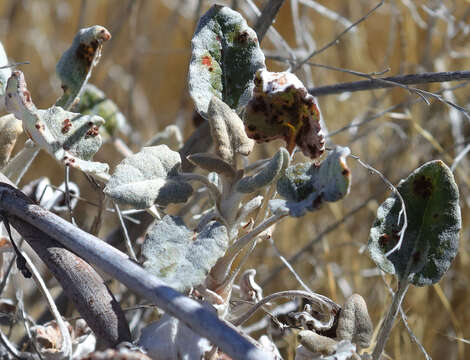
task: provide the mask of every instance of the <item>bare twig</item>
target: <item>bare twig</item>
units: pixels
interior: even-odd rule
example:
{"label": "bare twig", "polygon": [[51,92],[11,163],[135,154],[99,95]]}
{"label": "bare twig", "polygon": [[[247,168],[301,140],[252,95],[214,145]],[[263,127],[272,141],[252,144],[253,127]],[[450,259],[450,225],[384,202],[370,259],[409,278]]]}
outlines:
{"label": "bare twig", "polygon": [[[377,79],[364,80],[360,81],[340,83],[332,85],[310,88],[308,92],[314,96],[323,96],[343,93],[345,92],[366,91],[376,89],[380,89],[393,87],[397,84],[405,85],[455,81],[466,80],[470,79],[470,71],[455,71],[451,72],[429,72],[418,74],[411,74],[394,76]],[[382,80],[390,82],[385,84]]]}
{"label": "bare twig", "polygon": [[395,194],[401,203],[401,208],[398,216],[397,225],[400,225],[402,216],[403,218],[403,223],[401,228],[399,232],[399,239],[392,249],[391,249],[384,255],[387,257],[396,251],[400,249],[403,242],[404,235],[408,224],[408,220],[405,203],[403,198],[399,192],[396,188],[381,172],[374,168],[370,165],[364,162],[357,156],[351,154],[350,157],[356,160],[364,167],[370,171],[376,173],[388,186]]}
{"label": "bare twig", "polygon": [[237,319],[233,320],[232,323],[237,326],[241,325],[245,322],[261,307],[271,301],[277,298],[291,298],[302,297],[306,299],[320,308],[322,309],[326,308],[332,314],[338,313],[341,307],[330,299],[322,295],[312,292],[308,292],[300,290],[288,290],[271,294],[265,297],[255,304],[244,314]]}
{"label": "bare twig", "polygon": [[[271,355],[260,349],[251,341],[239,334],[235,329],[225,322],[220,321],[217,316],[198,302],[182,295],[145,270],[120,251],[95,237],[72,225],[63,219],[31,203],[17,190],[6,184],[0,184],[0,208],[6,212],[11,219],[20,218],[22,223],[28,223],[34,227],[37,233],[49,236],[124,284],[131,289],[154,303],[171,315],[176,317],[197,333],[219,346],[221,350],[234,359],[245,359],[250,360],[273,359]],[[23,230],[21,224],[12,222],[17,229]]]}
{"label": "bare twig", "polygon": [[132,242],[131,241],[125,224],[119,207],[117,203],[113,202],[114,208],[119,220],[120,225],[121,227],[125,242],[126,248],[131,259],[132,259],[137,262],[137,258],[136,255],[132,246]]}
{"label": "bare twig", "polygon": [[72,343],[71,339],[70,334],[65,323],[62,318],[52,297],[45,283],[36,267],[27,254],[22,250],[22,254],[26,261],[34,279],[44,297],[45,297],[50,310],[55,319],[61,334],[61,338],[62,342],[60,346],[60,353],[65,357],[72,360]]}
{"label": "bare twig", "polygon": [[[375,199],[377,195],[375,195],[370,197],[349,212],[342,218],[334,223],[330,225],[306,245],[299,250],[295,255],[291,256],[288,260],[289,263],[292,264],[296,262],[306,253],[312,249],[314,245],[321,241],[326,235],[335,230],[358,212],[366,207],[371,201]],[[270,272],[269,276],[261,282],[261,287],[263,288],[270,282],[274,279],[278,278],[278,274],[285,269],[285,265],[281,265]]]}
{"label": "bare twig", "polygon": [[[311,0],[300,0],[300,2],[304,5],[309,7],[323,16],[337,22],[346,28],[352,26],[352,23],[347,19],[330,9],[322,5],[315,1]],[[353,32],[357,29],[353,28],[352,27],[351,32]]]}
{"label": "bare twig", "polygon": [[258,37],[259,42],[261,42],[265,35],[267,31],[273,22],[280,8],[283,4],[285,0],[269,0],[266,4],[254,27]]}
{"label": "bare twig", "polygon": [[356,26],[365,20],[374,12],[383,5],[384,1],[382,0],[375,7],[370,10],[363,16],[360,19],[353,23],[343,31],[334,39],[319,49],[314,51],[303,60],[299,62],[293,67],[292,72],[294,72],[301,68],[302,66],[312,58],[322,52],[339,42],[340,38]]}

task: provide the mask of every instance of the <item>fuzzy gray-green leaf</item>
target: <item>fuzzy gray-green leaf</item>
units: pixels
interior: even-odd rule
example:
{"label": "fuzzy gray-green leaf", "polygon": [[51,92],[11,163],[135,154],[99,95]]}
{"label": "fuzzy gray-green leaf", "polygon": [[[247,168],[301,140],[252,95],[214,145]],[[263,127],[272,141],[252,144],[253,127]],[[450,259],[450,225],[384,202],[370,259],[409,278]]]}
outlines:
{"label": "fuzzy gray-green leaf", "polygon": [[214,5],[201,17],[192,40],[192,54],[189,72],[189,90],[198,111],[202,116],[206,116],[211,97],[214,95],[226,102],[231,108],[238,111],[245,106],[251,97],[254,85],[253,81],[255,73],[258,69],[265,68],[264,55],[260,48],[256,34],[247,24],[241,15],[228,7],[218,5]]}
{"label": "fuzzy gray-green leaf", "polygon": [[256,174],[252,176],[248,176],[241,179],[236,185],[236,190],[242,193],[250,193],[255,191],[271,183],[275,178],[279,176],[283,169],[287,168],[289,161],[290,156],[288,152],[285,148],[281,148],[274,156],[264,168]]}
{"label": "fuzzy gray-green leaf", "polygon": [[99,127],[105,122],[100,116],[84,115],[67,111],[60,107],[54,106],[45,110],[38,110],[33,102],[22,72],[15,70],[8,81],[6,91],[6,109],[18,119],[22,120],[23,127],[36,145],[45,150],[58,161],[65,165],[77,168],[85,172],[96,176],[106,181],[108,177],[108,164],[90,161],[101,146],[102,142],[99,132]]}
{"label": "fuzzy gray-green leaf", "polygon": [[110,99],[106,97],[105,93],[92,84],[87,84],[84,89],[79,102],[73,110],[84,115],[97,115],[104,119],[105,121],[104,125],[100,128],[100,133],[110,137],[117,135],[119,131],[127,135],[130,131],[130,130],[125,117],[114,102]]}
{"label": "fuzzy gray-green leaf", "polygon": [[312,162],[296,164],[287,168],[284,174],[279,180],[277,184],[277,189],[280,195],[287,200],[276,199],[270,201],[270,207],[273,212],[284,211],[288,210],[290,215],[296,217],[303,216],[307,211],[314,211],[324,202],[334,202],[339,200],[349,193],[351,176],[350,171],[346,163],[346,159],[350,152],[349,148],[337,146],[320,165]]}
{"label": "fuzzy gray-green leaf", "polygon": [[180,291],[186,292],[192,287],[202,284],[210,270],[220,257],[224,255],[228,245],[228,237],[226,227],[217,222],[209,222],[198,234],[187,228],[181,218],[168,215],[151,227],[146,236],[142,249],[142,253],[145,258],[144,267],[150,272],[162,279],[170,286]]}
{"label": "fuzzy gray-green leaf", "polygon": [[461,228],[461,219],[459,203],[459,192],[451,171],[442,161],[431,161],[412,172],[406,179],[401,181],[397,188],[405,202],[408,221],[401,248],[386,258],[385,254],[395,245],[399,238],[403,217],[399,223],[399,213],[402,205],[396,196],[389,197],[378,209],[376,219],[371,229],[368,247],[371,257],[382,270],[395,275],[401,280],[408,281],[418,286],[430,285],[438,282],[450,266],[458,250],[459,232]]}
{"label": "fuzzy gray-green leaf", "polygon": [[185,202],[192,193],[192,187],[186,182],[177,177],[181,164],[181,159],[179,153],[171,150],[165,145],[150,147],[144,147],[140,152],[130,156],[125,159],[118,165],[110,179],[105,189],[105,193],[116,201],[124,204],[128,204],[140,209],[148,208],[155,204],[165,206],[171,203]]}
{"label": "fuzzy gray-green leaf", "polygon": [[98,63],[101,53],[102,43],[110,39],[111,35],[106,28],[96,25],[86,28],[80,29],[74,38],[72,44],[69,49],[65,51],[56,66],[56,71],[62,83],[62,87],[64,94],[57,100],[56,105],[67,109],[73,104],[75,100],[80,94],[91,74],[92,69]]}

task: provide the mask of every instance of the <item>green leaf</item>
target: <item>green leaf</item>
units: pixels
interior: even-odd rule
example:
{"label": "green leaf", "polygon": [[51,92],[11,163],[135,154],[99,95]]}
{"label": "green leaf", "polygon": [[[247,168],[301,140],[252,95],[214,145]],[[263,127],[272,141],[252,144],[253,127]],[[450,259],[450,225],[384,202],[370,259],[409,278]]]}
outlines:
{"label": "green leaf", "polygon": [[103,180],[107,180],[108,164],[90,161],[101,146],[102,142],[99,132],[99,127],[105,122],[100,116],[83,115],[67,111],[60,107],[54,106],[46,110],[38,110],[33,103],[22,72],[14,71],[7,84],[6,95],[6,104],[7,110],[23,122],[23,127],[36,145],[43,149],[64,165],[71,166],[93,175],[98,176]]}
{"label": "green leaf", "polygon": [[64,94],[57,101],[55,105],[67,109],[73,104],[76,98],[80,96],[83,89],[91,74],[93,67],[97,65],[100,57],[103,42],[110,39],[111,35],[106,28],[97,25],[86,28],[80,29],[74,38],[72,44],[69,49],[65,51],[56,66],[56,71],[62,83],[62,87]]}
{"label": "green leaf", "polygon": [[346,158],[350,153],[349,148],[337,146],[333,151],[331,151],[324,161],[318,165],[314,162],[300,163],[290,166],[280,178],[277,184],[278,193],[287,200],[276,199],[270,201],[270,207],[274,214],[279,211],[289,211],[289,216],[299,217],[304,215],[307,211],[313,211],[319,208],[323,202],[334,202],[340,200],[349,193],[350,187],[351,174],[346,162]]}
{"label": "green leaf", "polygon": [[401,203],[395,195],[389,198],[378,208],[376,219],[371,229],[368,247],[370,255],[379,267],[387,273],[394,274],[401,280],[407,281],[418,286],[430,285],[438,282],[450,266],[458,251],[459,233],[461,226],[461,219],[459,203],[459,192],[451,171],[442,161],[430,161],[412,172],[406,179],[401,181],[397,188],[404,200],[408,219],[408,223],[400,250],[393,252],[387,259],[385,255],[398,241],[403,219],[399,223],[399,213],[401,209]]}
{"label": "green leaf", "polygon": [[189,90],[199,113],[206,118],[210,100],[214,95],[239,112],[247,103],[251,97],[254,84],[253,80],[255,72],[259,69],[265,68],[264,55],[260,48],[256,34],[247,24],[241,15],[227,7],[219,5],[214,5],[201,17],[192,40],[192,54],[189,72]]}
{"label": "green leaf", "polygon": [[198,285],[202,284],[210,270],[214,266],[218,259],[224,255],[228,245],[228,235],[225,226],[217,222],[211,222],[203,227],[199,233],[194,232],[186,227],[181,217],[167,216],[151,227],[146,236],[142,249],[142,253],[146,260],[143,265],[147,270],[162,279],[170,286],[180,291],[185,292]]}
{"label": "green leaf", "polygon": [[287,150],[291,153],[297,144],[305,155],[313,159],[319,157],[324,151],[325,142],[320,123],[320,114],[313,96],[309,94],[306,88],[296,75],[288,72],[273,73],[263,69],[256,73],[253,96],[246,107],[243,119],[248,136],[258,142],[266,142],[276,139],[285,139]]}
{"label": "green leaf", "polygon": [[185,202],[192,193],[192,186],[178,177],[178,173],[181,165],[181,159],[179,153],[171,150],[165,145],[151,147],[145,147],[139,152],[126,158],[118,165],[110,179],[104,191],[109,196],[114,200],[120,203],[132,205],[134,208],[143,209],[148,208],[155,204],[162,206],[166,206],[171,203]]}
{"label": "green leaf", "polygon": [[131,131],[123,114],[120,111],[116,104],[110,99],[106,97],[105,93],[92,84],[87,84],[84,89],[83,93],[80,98],[80,101],[73,110],[84,115],[97,115],[104,119],[105,121],[104,125],[100,128],[100,134],[109,137],[114,137],[119,131],[127,134]]}

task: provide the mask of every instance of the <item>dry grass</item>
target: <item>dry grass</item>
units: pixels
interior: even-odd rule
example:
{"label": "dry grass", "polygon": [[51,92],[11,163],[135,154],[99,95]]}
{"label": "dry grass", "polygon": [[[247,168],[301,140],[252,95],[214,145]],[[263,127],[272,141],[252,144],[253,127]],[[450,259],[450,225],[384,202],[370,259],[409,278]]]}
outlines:
{"label": "dry grass", "polygon": [[[12,60],[32,62],[22,67],[35,102],[39,108],[49,107],[60,95],[60,87],[54,73],[55,63],[71,41],[78,27],[83,4],[82,26],[97,24],[106,26],[114,37],[104,48],[102,60],[90,81],[105,90],[127,116],[135,131],[133,150],[169,123],[181,125],[187,135],[191,134],[193,105],[185,87],[190,51],[190,41],[196,20],[194,8],[198,1],[58,1],[31,1],[3,0],[0,5],[0,38]],[[470,69],[470,53],[467,45],[470,37],[470,3],[464,0],[446,1],[417,1],[389,0],[353,32],[346,34],[338,44],[315,57],[312,61],[368,73],[390,68],[389,74]],[[374,323],[377,328],[388,307],[390,297],[381,276],[365,271],[376,268],[364,250],[376,209],[389,193],[385,184],[349,159],[353,174],[353,187],[348,198],[297,220],[287,220],[275,231],[274,240],[284,256],[291,257],[323,230],[370,197],[375,197],[344,223],[327,234],[292,264],[312,289],[340,303],[352,292],[357,292],[366,299]],[[331,143],[351,147],[353,152],[382,172],[395,184],[420,164],[433,159],[443,159],[448,165],[469,140],[470,128],[468,120],[442,103],[433,100],[429,106],[421,102],[399,108],[364,125],[338,134],[330,139]],[[450,270],[436,287],[411,288],[405,299],[404,307],[411,328],[434,359],[464,359],[470,356],[469,345],[455,338],[470,339],[470,290],[469,232],[468,221],[470,200],[469,163],[464,158],[455,176],[460,189],[463,224],[459,253]],[[318,98],[322,113],[330,132],[364,119],[393,105],[418,97],[400,88]],[[290,1],[286,1],[276,22],[276,28],[292,48],[305,51],[305,42],[296,43],[293,19],[301,21],[303,28],[298,35],[307,34],[319,48],[333,39],[345,27],[300,4],[300,14],[292,14]],[[412,343],[402,322],[397,322],[386,348],[387,355],[395,359],[415,359],[423,357],[416,345]],[[358,19],[378,2],[370,0],[324,0],[319,2],[351,21]],[[260,281],[267,278],[273,269],[281,264],[269,244],[262,244],[254,253],[250,266],[257,268]],[[307,84],[312,81],[317,86],[355,80],[355,76],[318,68],[311,68],[311,73],[299,72]],[[42,154],[25,181],[46,175],[56,184],[62,181],[63,171]],[[264,287],[265,293],[300,287],[293,277],[284,269]],[[97,155],[97,160],[116,164],[121,158],[112,146],[105,146]],[[466,86],[449,93],[456,103],[465,107],[470,100]],[[81,204],[78,220],[85,228],[91,223],[90,208]],[[285,51],[278,50],[278,44],[266,38],[262,46],[280,56],[288,56]],[[287,359],[292,359],[294,340],[280,342]],[[275,145],[259,146],[253,157],[274,153]],[[439,10],[440,17],[433,17],[420,6]],[[268,67],[275,70],[286,68],[282,64],[268,61]],[[73,173],[74,180],[82,182],[85,193],[87,185],[78,173]],[[441,90],[443,84],[421,87],[431,91]],[[114,220],[108,216],[109,221],[101,236],[114,225]],[[414,15],[409,3],[416,5],[419,18]],[[203,10],[212,2],[205,0]],[[178,4],[170,9],[164,4]]]}

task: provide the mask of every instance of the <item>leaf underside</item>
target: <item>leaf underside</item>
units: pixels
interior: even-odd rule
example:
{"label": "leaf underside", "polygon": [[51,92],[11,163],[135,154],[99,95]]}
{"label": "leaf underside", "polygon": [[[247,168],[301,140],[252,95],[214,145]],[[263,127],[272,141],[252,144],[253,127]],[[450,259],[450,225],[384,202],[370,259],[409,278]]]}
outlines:
{"label": "leaf underside", "polygon": [[180,291],[185,292],[198,285],[202,284],[210,270],[219,258],[224,255],[228,245],[228,237],[226,228],[220,222],[209,222],[198,234],[187,228],[181,218],[167,215],[160,221],[151,227],[147,234],[143,245],[142,252],[146,260],[143,265],[146,269],[166,282],[170,286]]}
{"label": "leaf underside", "polygon": [[351,173],[346,163],[346,158],[350,153],[349,147],[338,147],[329,153],[325,160],[319,165],[313,162],[303,163],[296,164],[287,168],[283,176],[281,176],[277,184],[277,189],[280,195],[287,200],[277,199],[270,201],[270,207],[273,212],[282,211],[288,211],[290,216],[298,217],[302,216],[308,211],[312,211],[316,210],[325,202],[334,202],[340,200],[349,193],[350,187]]}

